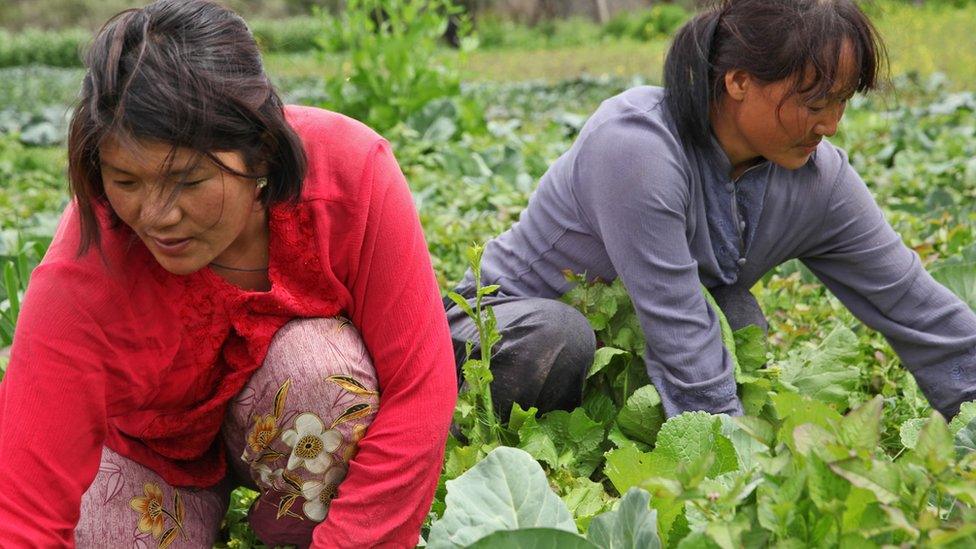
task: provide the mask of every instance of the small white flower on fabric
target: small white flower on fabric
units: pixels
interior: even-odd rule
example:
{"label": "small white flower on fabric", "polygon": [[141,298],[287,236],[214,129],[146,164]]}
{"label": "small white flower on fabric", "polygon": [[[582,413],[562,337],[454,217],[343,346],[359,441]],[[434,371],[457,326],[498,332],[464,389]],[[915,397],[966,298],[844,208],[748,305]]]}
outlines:
{"label": "small white flower on fabric", "polygon": [[302,484],[302,494],[306,501],[303,507],[303,511],[307,518],[314,521],[322,521],[326,517],[331,501],[337,493],[338,486],[345,476],[347,470],[341,465],[337,465],[327,471],[321,480],[308,481]]}
{"label": "small white flower on fabric", "polygon": [[261,487],[266,489],[271,488],[276,488],[279,484],[277,481],[282,479],[283,468],[279,468],[273,470],[268,466],[264,464],[257,464],[251,468],[258,473],[260,478]]}
{"label": "small white flower on fabric", "polygon": [[318,416],[312,413],[303,413],[294,420],[294,428],[282,433],[281,438],[292,450],[287,465],[287,470],[293,470],[301,466],[310,472],[315,474],[324,473],[332,464],[332,453],[341,445],[342,437],[340,433],[333,429],[326,430],[323,423]]}

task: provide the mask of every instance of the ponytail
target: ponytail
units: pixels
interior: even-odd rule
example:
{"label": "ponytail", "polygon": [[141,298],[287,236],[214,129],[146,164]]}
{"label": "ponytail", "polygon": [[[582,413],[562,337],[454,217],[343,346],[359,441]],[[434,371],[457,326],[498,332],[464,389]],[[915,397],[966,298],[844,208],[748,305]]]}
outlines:
{"label": "ponytail", "polygon": [[721,9],[714,9],[696,16],[677,32],[666,58],[664,68],[665,103],[676,123],[681,138],[698,146],[704,146],[708,143],[710,130],[709,115],[713,92],[711,56],[716,29],[721,19]]}

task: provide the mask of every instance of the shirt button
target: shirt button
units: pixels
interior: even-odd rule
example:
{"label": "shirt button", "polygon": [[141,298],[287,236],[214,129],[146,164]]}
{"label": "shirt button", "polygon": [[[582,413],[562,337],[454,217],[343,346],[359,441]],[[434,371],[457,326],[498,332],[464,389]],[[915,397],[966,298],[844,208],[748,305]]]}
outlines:
{"label": "shirt button", "polygon": [[746,258],[744,257],[740,257],[737,261],[737,263],[740,267],[745,265],[747,262]]}
{"label": "shirt button", "polygon": [[734,186],[732,183],[728,183],[725,187],[726,191],[731,193],[732,192],[735,190]]}
{"label": "shirt button", "polygon": [[740,221],[739,226],[739,230],[741,231],[745,231],[746,227],[746,222],[744,221]]}

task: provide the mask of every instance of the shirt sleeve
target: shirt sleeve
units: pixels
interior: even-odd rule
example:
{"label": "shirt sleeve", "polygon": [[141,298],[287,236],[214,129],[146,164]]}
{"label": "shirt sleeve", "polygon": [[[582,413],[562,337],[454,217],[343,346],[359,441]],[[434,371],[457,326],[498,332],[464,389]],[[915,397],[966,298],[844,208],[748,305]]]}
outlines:
{"label": "shirt sleeve", "polygon": [[358,327],[377,371],[380,390],[379,409],[353,461],[325,520],[314,532],[312,547],[415,547],[421,526],[430,507],[441,470],[446,439],[456,399],[457,389],[453,352],[446,319],[423,233],[408,186],[386,142],[379,142],[368,161],[363,183],[367,187],[369,204],[362,247],[352,275],[350,289],[355,306],[351,320]]}
{"label": "shirt sleeve", "polygon": [[675,140],[667,138],[666,129],[653,126],[643,116],[635,114],[614,118],[595,129],[580,142],[573,170],[573,184],[583,215],[602,241],[610,260],[631,297],[646,339],[645,360],[649,375],[661,395],[667,416],[695,410],[741,415],[742,409],[737,395],[732,359],[722,342],[718,318],[703,296],[697,263],[690,252],[688,228],[689,187],[687,170],[677,159],[683,157]]}
{"label": "shirt sleeve", "polygon": [[887,222],[863,181],[844,159],[832,191],[817,245],[800,258],[810,269],[865,325],[881,332],[913,375],[932,406],[949,419],[958,412],[960,404],[976,398],[976,316],[970,308],[931,277],[922,265],[917,254],[908,248]]}
{"label": "shirt sleeve", "polygon": [[93,349],[109,349],[104,333],[83,308],[79,307],[72,292],[64,289],[67,285],[44,265],[33,274],[19,319],[9,366],[0,388],[0,547],[74,547],[74,529],[79,519],[81,499],[97,473],[104,438],[106,434],[105,357]]}

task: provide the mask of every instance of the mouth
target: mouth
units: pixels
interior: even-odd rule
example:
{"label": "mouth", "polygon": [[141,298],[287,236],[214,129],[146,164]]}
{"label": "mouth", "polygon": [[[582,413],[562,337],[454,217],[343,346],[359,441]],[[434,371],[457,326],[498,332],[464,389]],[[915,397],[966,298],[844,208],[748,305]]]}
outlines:
{"label": "mouth", "polygon": [[816,150],[819,145],[822,141],[822,139],[816,139],[816,140],[809,142],[799,144],[799,148],[812,152],[812,151]]}
{"label": "mouth", "polygon": [[148,237],[158,249],[163,252],[169,254],[177,254],[185,250],[192,239],[190,238],[160,238],[152,236]]}

